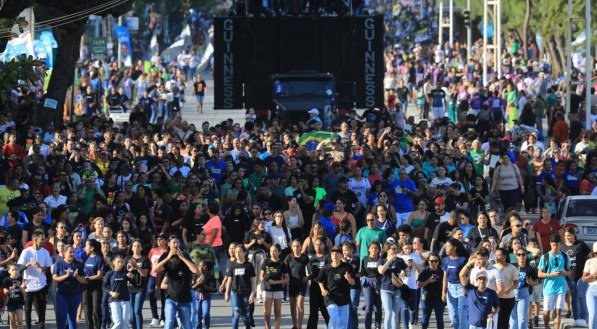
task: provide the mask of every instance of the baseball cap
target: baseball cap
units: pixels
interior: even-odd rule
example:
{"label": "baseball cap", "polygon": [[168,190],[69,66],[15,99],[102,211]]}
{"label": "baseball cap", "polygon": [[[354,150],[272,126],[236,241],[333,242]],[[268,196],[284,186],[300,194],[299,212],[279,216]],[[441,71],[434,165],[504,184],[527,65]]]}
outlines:
{"label": "baseball cap", "polygon": [[21,185],[20,183],[19,189],[24,190],[28,190],[30,189],[28,185],[26,183],[22,183]]}
{"label": "baseball cap", "polygon": [[476,280],[483,277],[483,278],[487,278],[487,272],[484,270],[477,272],[475,276],[475,280]]}
{"label": "baseball cap", "polygon": [[445,204],[445,199],[442,197],[437,197],[436,199],[435,197],[434,204]]}
{"label": "baseball cap", "polygon": [[168,235],[164,233],[160,233],[158,236],[158,240],[160,238],[166,240],[168,240]]}
{"label": "baseball cap", "polygon": [[319,115],[319,113],[318,109],[314,108],[313,108],[307,112],[310,114]]}

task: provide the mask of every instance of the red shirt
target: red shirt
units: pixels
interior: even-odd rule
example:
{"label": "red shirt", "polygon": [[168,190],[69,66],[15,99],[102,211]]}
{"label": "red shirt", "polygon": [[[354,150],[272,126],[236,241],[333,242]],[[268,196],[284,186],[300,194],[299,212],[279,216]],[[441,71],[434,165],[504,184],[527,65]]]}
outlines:
{"label": "red shirt", "polygon": [[543,253],[549,252],[550,248],[550,238],[552,234],[557,234],[561,227],[560,223],[557,221],[552,219],[548,223],[544,223],[540,220],[533,225],[533,231],[540,234],[541,238],[541,241],[543,249]]}
{"label": "red shirt", "polygon": [[[53,256],[55,252],[55,250],[53,244],[48,241],[45,241],[42,247],[43,248],[47,250],[51,257],[52,256]],[[31,240],[27,242],[24,248],[25,249],[33,245],[33,241]]]}

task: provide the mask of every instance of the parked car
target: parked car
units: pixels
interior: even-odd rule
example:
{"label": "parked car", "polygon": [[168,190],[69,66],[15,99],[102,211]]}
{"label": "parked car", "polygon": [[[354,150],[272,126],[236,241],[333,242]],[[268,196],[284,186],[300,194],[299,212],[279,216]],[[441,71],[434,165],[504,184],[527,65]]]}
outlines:
{"label": "parked car", "polygon": [[577,233],[577,239],[584,241],[587,245],[591,245],[597,241],[597,196],[581,195],[583,196],[571,196],[567,197],[561,202],[560,207],[556,215],[556,217],[564,227],[572,227],[576,229]]}

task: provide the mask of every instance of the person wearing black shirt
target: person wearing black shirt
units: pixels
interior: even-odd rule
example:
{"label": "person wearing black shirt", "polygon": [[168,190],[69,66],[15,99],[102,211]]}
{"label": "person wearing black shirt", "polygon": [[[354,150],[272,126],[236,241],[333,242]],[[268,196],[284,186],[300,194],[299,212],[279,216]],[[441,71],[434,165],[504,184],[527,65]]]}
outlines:
{"label": "person wearing black shirt", "polygon": [[296,238],[291,245],[291,254],[287,256],[284,261],[287,265],[289,269],[289,282],[288,289],[290,301],[290,307],[293,327],[302,329],[304,317],[304,297],[306,293],[308,279],[307,274],[310,265],[308,256],[301,253],[302,243]]}
{"label": "person wearing black shirt", "polygon": [[246,261],[245,255],[246,249],[242,246],[235,247],[235,261],[229,264],[226,274],[227,281],[224,300],[231,303],[233,313],[232,320],[232,329],[238,329],[240,317],[242,316],[246,329],[250,329],[254,324],[250,314],[250,304],[254,303],[256,288],[256,279],[255,270],[252,264]]}
{"label": "person wearing black shirt", "polygon": [[104,278],[104,287],[108,289],[110,310],[111,318],[113,323],[112,328],[124,328],[128,326],[131,312],[130,307],[130,297],[127,283],[130,279],[127,275],[128,273],[124,264],[124,259],[121,255],[116,255],[113,262],[114,269],[108,272]]}
{"label": "person wearing black shirt", "polygon": [[132,242],[131,247],[132,255],[126,259],[127,270],[130,274],[129,291],[130,291],[132,314],[132,329],[143,329],[143,320],[142,311],[147,289],[147,276],[149,272],[150,264],[149,259],[142,254],[143,250],[143,245],[141,240],[136,239]]}
{"label": "person wearing black shirt", "polygon": [[369,255],[364,257],[361,261],[360,272],[360,276],[364,278],[362,287],[365,301],[365,329],[371,329],[373,314],[375,308],[375,328],[381,328],[381,319],[382,313],[380,289],[381,280],[381,276],[378,270],[378,265],[380,258],[381,245],[376,240],[368,245]]}
{"label": "person wearing black shirt", "polygon": [[97,103],[96,96],[91,86],[88,86],[86,90],[82,95],[83,103],[84,103],[85,115],[90,116],[94,115],[96,113],[97,109]]}
{"label": "person wearing black shirt", "polygon": [[439,257],[437,253],[431,253],[428,258],[429,267],[424,268],[417,278],[417,287],[421,289],[421,296],[423,317],[421,323],[423,329],[427,329],[429,326],[429,322],[432,312],[435,312],[435,315],[438,329],[444,329],[444,324],[443,317],[446,304],[441,300],[442,292],[442,285],[444,272],[442,270],[439,266]]}
{"label": "person wearing black shirt", "polygon": [[123,110],[122,105],[122,98],[120,94],[115,90],[117,89],[113,87],[110,91],[110,94],[106,96],[106,102],[111,112],[112,111],[119,111]]}
{"label": "person wearing black shirt", "polygon": [[393,278],[398,277],[407,269],[407,265],[402,258],[398,257],[398,247],[394,242],[389,241],[385,243],[385,249],[387,249],[387,254],[385,260],[378,260],[378,270],[381,275],[381,295],[382,305],[384,312],[384,328],[397,328],[398,326],[397,320],[398,320],[400,305],[405,305],[401,299],[401,288],[393,284]]}
{"label": "person wearing black shirt", "polygon": [[205,80],[201,79],[201,75],[197,75],[197,76],[193,85],[194,97],[195,95],[197,106],[197,112],[198,114],[202,114],[203,105],[203,101],[207,87]]}
{"label": "person wearing black shirt", "polygon": [[326,238],[322,237],[319,237],[313,241],[315,253],[310,259],[310,264],[311,272],[309,277],[311,281],[309,293],[310,299],[309,303],[310,309],[310,313],[307,325],[307,329],[316,329],[319,320],[318,315],[320,311],[327,326],[328,325],[329,319],[329,314],[323,299],[322,293],[318,284],[320,271],[330,261],[329,256],[324,253],[324,248],[326,244]]}
{"label": "person wearing black shirt", "polygon": [[354,215],[360,213],[361,209],[361,205],[356,195],[353,191],[349,189],[347,184],[348,180],[345,176],[338,179],[338,189],[334,192],[329,195],[328,200],[331,202],[336,202],[336,200],[341,199],[346,200],[345,205],[345,210]]}
{"label": "person wearing black shirt", "polygon": [[271,186],[264,184],[260,185],[259,193],[254,201],[260,204],[263,208],[267,207],[271,208],[272,212],[283,211],[286,203],[281,197],[277,195],[272,193]]}
{"label": "person wearing black shirt", "polygon": [[4,278],[2,285],[4,292],[8,297],[8,301],[6,307],[9,314],[9,319],[14,326],[22,328],[22,320],[24,304],[24,300],[25,288],[21,281],[23,280],[19,275],[18,266],[13,264],[8,267],[9,277]]}
{"label": "person wearing black shirt", "polygon": [[580,279],[582,278],[585,264],[590,257],[590,249],[585,242],[577,239],[575,228],[567,227],[563,229],[564,233],[564,243],[561,244],[561,251],[567,254],[570,262],[570,274],[567,278],[568,287],[571,294],[572,312],[575,322],[579,322],[580,325],[584,325],[584,321],[588,318],[588,313],[587,304],[584,298],[583,298],[585,294],[579,286]]}
{"label": "person wearing black shirt", "polygon": [[466,242],[470,244],[472,248],[476,248],[483,239],[492,236],[497,240],[499,236],[497,232],[494,228],[490,226],[489,217],[487,213],[484,211],[477,214],[477,226],[470,230],[466,238]]}
{"label": "person wearing black shirt", "polygon": [[190,321],[192,296],[191,292],[192,280],[192,275],[198,272],[197,266],[191,261],[188,253],[182,251],[179,247],[179,240],[175,236],[171,236],[168,243],[169,248],[169,252],[162,255],[154,268],[154,272],[158,273],[165,270],[165,276],[168,277],[168,287],[166,291],[165,316],[165,324],[164,328],[172,329],[175,325],[178,314],[182,328],[190,328],[191,319]]}
{"label": "person wearing black shirt", "polygon": [[280,259],[281,251],[280,245],[276,243],[270,247],[270,257],[263,262],[260,272],[259,279],[263,284],[265,289],[264,294],[264,312],[265,328],[271,328],[270,322],[271,316],[271,309],[273,304],[275,319],[275,327],[279,329],[281,322],[281,310],[282,300],[284,296],[284,285],[289,282],[288,268],[285,262]]}
{"label": "person wearing black shirt", "polygon": [[324,265],[318,276],[318,283],[329,314],[329,327],[334,328],[347,328],[349,319],[350,300],[350,288],[355,285],[354,272],[351,265],[342,261],[342,249],[337,246],[330,250],[331,263]]}
{"label": "person wearing black shirt", "polygon": [[349,329],[357,329],[358,317],[358,310],[361,292],[361,283],[359,277],[358,271],[360,266],[360,260],[358,256],[353,254],[356,247],[353,242],[345,242],[341,245],[342,251],[342,258],[343,262],[351,266],[354,274],[355,282],[350,288],[350,297],[349,320]]}
{"label": "person wearing black shirt", "polygon": [[450,214],[447,222],[442,222],[437,225],[435,229],[431,243],[430,251],[436,251],[441,249],[444,243],[448,240],[453,229],[458,227],[459,215],[457,211],[452,211]]}
{"label": "person wearing black shirt", "polygon": [[[533,285],[537,284],[538,276],[537,269],[531,266],[530,265],[527,259],[527,252],[523,249],[519,249],[516,253],[516,258],[517,262],[515,265],[518,270],[518,279],[519,279],[517,287],[515,288],[518,293],[515,297],[515,305],[511,313],[510,320],[513,328],[518,328],[523,327],[528,320],[528,312],[530,303],[532,299],[533,289]],[[537,289],[541,289],[538,286]]]}

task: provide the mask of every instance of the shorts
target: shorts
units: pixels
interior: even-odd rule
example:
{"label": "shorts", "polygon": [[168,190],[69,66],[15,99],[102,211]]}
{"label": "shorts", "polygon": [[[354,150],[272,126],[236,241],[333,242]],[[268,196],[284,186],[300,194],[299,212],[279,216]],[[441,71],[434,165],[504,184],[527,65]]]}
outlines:
{"label": "shorts", "polygon": [[278,299],[282,299],[284,298],[284,294],[283,291],[264,291],[263,293],[264,299],[274,299],[272,300]]}
{"label": "shorts", "polygon": [[23,310],[24,308],[24,304],[22,303],[9,303],[6,308],[7,312],[13,312],[19,310]]}
{"label": "shorts", "polygon": [[198,102],[202,103],[204,98],[204,96],[202,95],[195,95],[196,102]]}
{"label": "shorts", "polygon": [[565,294],[561,294],[550,296],[544,296],[543,299],[543,312],[552,311],[555,309],[563,309],[565,304],[565,298],[566,294],[564,293]]}
{"label": "shorts", "polygon": [[542,285],[537,285],[539,286],[534,287],[532,297],[532,301],[536,303],[540,303],[542,299],[543,295],[542,292]]}
{"label": "shorts", "polygon": [[289,297],[305,296],[306,294],[307,289],[307,285],[306,283],[301,285],[296,286],[291,284],[288,285],[288,291]]}

